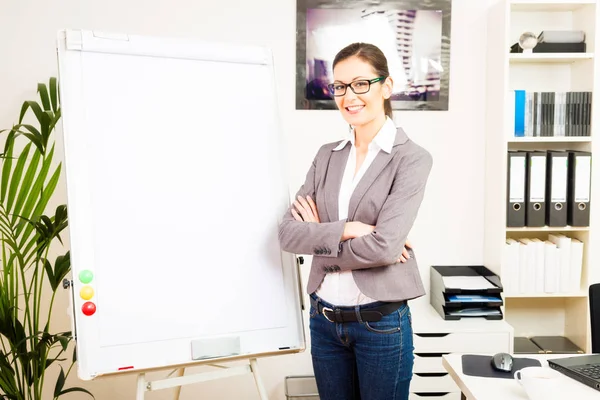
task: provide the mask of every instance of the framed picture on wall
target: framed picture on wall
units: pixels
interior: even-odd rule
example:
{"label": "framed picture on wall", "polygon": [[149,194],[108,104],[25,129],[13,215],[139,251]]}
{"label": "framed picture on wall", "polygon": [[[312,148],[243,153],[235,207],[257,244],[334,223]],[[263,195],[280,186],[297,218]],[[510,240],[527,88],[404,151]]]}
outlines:
{"label": "framed picture on wall", "polygon": [[402,1],[370,0],[297,0],[296,95],[296,109],[336,109],[335,101],[326,86],[333,81],[332,62],[338,51],[355,41],[374,44],[381,49],[387,58],[390,74],[394,82],[394,90],[392,98],[392,108],[396,110],[448,110],[451,18],[451,0],[408,0]]}

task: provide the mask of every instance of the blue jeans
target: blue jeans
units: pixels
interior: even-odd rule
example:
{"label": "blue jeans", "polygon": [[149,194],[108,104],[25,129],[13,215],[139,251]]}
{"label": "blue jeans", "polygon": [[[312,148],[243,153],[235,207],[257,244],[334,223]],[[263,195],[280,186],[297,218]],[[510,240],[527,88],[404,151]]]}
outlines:
{"label": "blue jeans", "polygon": [[[310,312],[311,354],[320,400],[407,400],[414,362],[412,328],[411,316],[409,306],[405,304],[395,311],[376,322],[357,322],[335,323],[329,321],[311,306]],[[355,307],[339,307],[346,310],[365,309],[382,304],[378,302]],[[319,300],[326,307],[334,308],[330,303]],[[318,298],[313,293],[312,298]]]}

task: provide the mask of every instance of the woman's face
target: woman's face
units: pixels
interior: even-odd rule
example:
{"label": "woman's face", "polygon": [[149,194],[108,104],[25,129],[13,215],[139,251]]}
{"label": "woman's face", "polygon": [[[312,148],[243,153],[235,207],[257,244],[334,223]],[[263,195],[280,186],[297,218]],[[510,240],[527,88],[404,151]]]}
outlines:
{"label": "woman's face", "polygon": [[[361,94],[357,94],[348,86],[344,95],[340,96],[334,96],[337,105],[347,123],[355,127],[364,125],[385,114],[383,100],[389,98],[392,92],[391,78],[388,78],[384,81],[371,83],[368,92]],[[334,84],[342,83],[347,84],[361,80],[371,80],[379,77],[371,65],[355,56],[346,59],[335,65],[334,72]],[[355,89],[358,91],[366,90],[369,86],[368,82],[367,84]]]}

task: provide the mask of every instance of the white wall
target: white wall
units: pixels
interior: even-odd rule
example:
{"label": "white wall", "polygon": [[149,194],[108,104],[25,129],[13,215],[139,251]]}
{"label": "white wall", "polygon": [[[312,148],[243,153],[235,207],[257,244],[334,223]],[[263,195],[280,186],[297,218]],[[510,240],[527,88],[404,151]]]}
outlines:
{"label": "white wall", "polygon": [[[321,144],[341,138],[346,126],[337,111],[295,111],[294,106],[295,68],[295,1],[285,0],[173,0],[169,2],[158,0],[85,0],[42,1],[38,0],[0,1],[0,130],[16,122],[22,100],[36,98],[35,85],[57,75],[55,44],[56,31],[65,28],[79,28],[140,34],[191,37],[267,45],[274,50],[283,129],[289,154],[290,188],[294,192],[301,183],[312,158]],[[396,112],[396,121],[403,126],[411,138],[429,150],[434,157],[434,166],[419,217],[410,237],[421,265],[423,278],[428,288],[428,266],[438,264],[482,264],[483,243],[484,115],[486,15],[488,1],[453,0],[450,110],[446,112]],[[302,354],[261,360],[262,373],[272,399],[283,399],[284,376],[311,373],[310,356],[307,352]],[[239,377],[183,388],[181,399],[257,399],[251,377]],[[135,376],[122,376],[84,384],[72,377],[70,384],[82,384],[95,393],[97,399],[132,399],[135,392]],[[62,293],[56,304],[54,330],[70,328],[67,316],[61,311],[67,308],[66,294]],[[172,391],[148,393],[146,399],[172,399]],[[412,303],[414,319],[419,319],[418,309],[429,304],[427,297]],[[69,394],[70,399],[88,398],[84,395]],[[64,187],[60,187],[59,201],[64,202]],[[154,372],[151,377],[163,376]]]}

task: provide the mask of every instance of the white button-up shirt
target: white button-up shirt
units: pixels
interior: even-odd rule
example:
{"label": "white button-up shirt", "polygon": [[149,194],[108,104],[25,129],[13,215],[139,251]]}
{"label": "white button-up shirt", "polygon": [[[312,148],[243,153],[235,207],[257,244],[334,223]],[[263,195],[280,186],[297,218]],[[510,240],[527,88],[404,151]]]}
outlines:
{"label": "white button-up shirt", "polygon": [[[348,215],[348,209],[351,196],[358,183],[380,151],[391,153],[397,129],[392,119],[387,117],[386,121],[369,145],[367,154],[359,170],[354,175],[356,168],[356,152],[354,128],[349,131],[348,138],[341,142],[333,151],[338,151],[344,148],[351,141],[351,147],[341,184],[338,203],[338,220],[346,219]],[[351,271],[343,271],[345,272],[328,273],[316,293],[322,299],[334,305],[345,306],[352,306],[377,301],[364,295],[356,285]]]}

